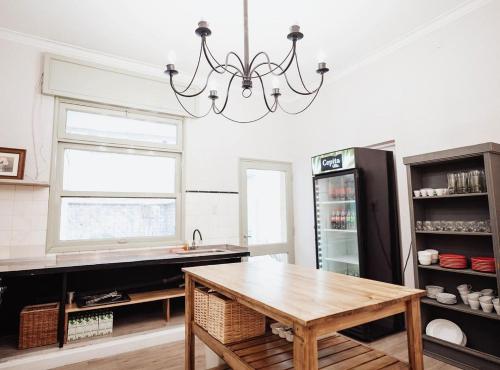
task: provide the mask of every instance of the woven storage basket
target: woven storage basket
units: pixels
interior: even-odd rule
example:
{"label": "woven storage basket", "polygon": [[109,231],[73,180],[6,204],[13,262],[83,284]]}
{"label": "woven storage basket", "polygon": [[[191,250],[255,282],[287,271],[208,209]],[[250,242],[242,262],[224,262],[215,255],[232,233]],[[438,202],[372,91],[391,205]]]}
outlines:
{"label": "woven storage basket", "polygon": [[206,287],[194,288],[194,321],[204,329],[207,330],[207,325],[209,298],[209,294],[210,290]]}
{"label": "woven storage basket", "polygon": [[19,343],[19,349],[24,349],[52,344],[57,342],[58,313],[59,309],[59,303],[50,303],[46,304],[27,306],[23,308],[20,314]]}
{"label": "woven storage basket", "polygon": [[242,340],[262,335],[265,333],[265,316],[238,303],[218,293],[210,293],[209,298],[208,323],[208,333],[224,344]]}

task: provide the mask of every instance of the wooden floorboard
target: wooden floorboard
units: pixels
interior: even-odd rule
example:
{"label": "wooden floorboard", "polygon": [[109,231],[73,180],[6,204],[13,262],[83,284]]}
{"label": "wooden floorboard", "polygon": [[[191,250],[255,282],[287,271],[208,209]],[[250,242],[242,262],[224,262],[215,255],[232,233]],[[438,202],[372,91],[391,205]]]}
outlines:
{"label": "wooden floorboard", "polygon": [[[177,370],[184,370],[184,361],[183,357],[184,345],[182,341],[169,344],[100,359],[93,360],[62,367],[58,370],[82,370],[86,369],[99,370],[158,370],[162,369]],[[374,356],[379,351],[387,353],[400,360],[407,361],[406,333],[400,333],[369,344],[378,351],[372,351],[362,346],[351,347],[347,350],[327,354],[319,360],[319,367],[325,369],[337,369],[344,360],[374,352]],[[457,370],[457,368],[434,359],[425,356],[425,370]],[[196,370],[205,369],[204,349],[200,341],[196,343]],[[405,368],[398,364],[393,365],[389,364],[384,365],[384,360],[380,360],[379,369],[390,370]],[[287,370],[291,367],[289,362],[285,361],[271,367],[275,369]],[[341,348],[342,342],[330,348]],[[359,361],[361,366],[368,361]],[[382,355],[376,358],[384,357]]]}

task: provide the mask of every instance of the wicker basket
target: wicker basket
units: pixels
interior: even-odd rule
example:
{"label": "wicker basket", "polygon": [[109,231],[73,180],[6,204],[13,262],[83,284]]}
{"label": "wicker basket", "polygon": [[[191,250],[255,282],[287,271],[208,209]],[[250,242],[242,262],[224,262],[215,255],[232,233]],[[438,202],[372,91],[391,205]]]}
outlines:
{"label": "wicker basket", "polygon": [[19,349],[24,349],[52,344],[57,342],[58,313],[59,309],[59,303],[51,303],[47,304],[35,305],[24,307],[20,314],[19,343]]}
{"label": "wicker basket", "polygon": [[207,323],[209,299],[209,294],[210,290],[206,287],[194,288],[194,321],[204,329],[207,330]]}
{"label": "wicker basket", "polygon": [[254,311],[241,304],[218,293],[210,293],[209,298],[208,323],[208,333],[224,344],[242,340],[262,335],[265,333],[265,316]]}

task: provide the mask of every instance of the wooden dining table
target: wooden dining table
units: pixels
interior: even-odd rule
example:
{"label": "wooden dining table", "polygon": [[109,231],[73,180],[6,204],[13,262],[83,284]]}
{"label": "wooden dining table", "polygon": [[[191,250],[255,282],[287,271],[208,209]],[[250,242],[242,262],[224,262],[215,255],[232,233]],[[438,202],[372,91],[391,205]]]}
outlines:
{"label": "wooden dining table", "polygon": [[303,370],[318,370],[318,339],[341,330],[401,313],[405,313],[408,344],[409,368],[417,370],[423,369],[423,356],[420,311],[420,297],[424,295],[424,291],[386,283],[288,264],[260,262],[247,262],[232,264],[214,265],[184,268],[186,296],[185,315],[185,370],[194,370],[194,337],[197,336],[225,360],[231,368],[254,369],[238,357],[237,351],[232,350],[230,345],[223,345],[194,322],[194,285],[201,285],[214,290],[272,319],[293,328],[293,368]]}

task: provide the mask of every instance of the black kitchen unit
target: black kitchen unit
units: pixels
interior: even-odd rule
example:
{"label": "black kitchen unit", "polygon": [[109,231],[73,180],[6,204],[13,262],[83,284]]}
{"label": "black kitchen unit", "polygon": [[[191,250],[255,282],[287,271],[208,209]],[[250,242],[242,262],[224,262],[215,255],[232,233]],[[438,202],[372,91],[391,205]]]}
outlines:
{"label": "black kitchen unit", "polygon": [[[312,165],[314,196],[316,250],[316,260],[317,268],[329,271],[396,284],[402,284],[402,275],[396,187],[393,152],[363,148],[350,148],[320,155],[312,158]],[[348,330],[346,334],[365,341],[370,341],[395,332],[400,331],[405,327],[401,314],[387,319],[380,320]]]}

